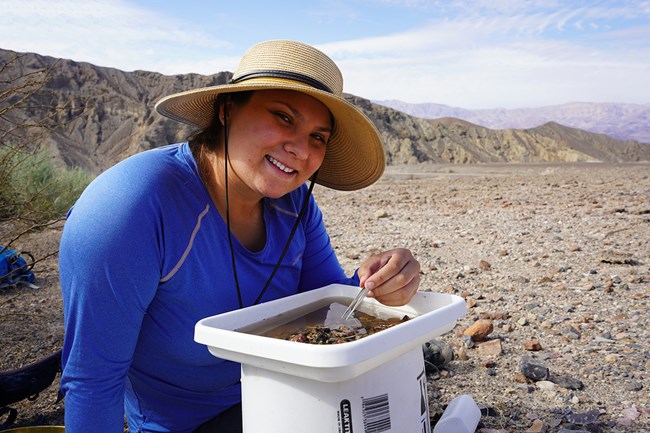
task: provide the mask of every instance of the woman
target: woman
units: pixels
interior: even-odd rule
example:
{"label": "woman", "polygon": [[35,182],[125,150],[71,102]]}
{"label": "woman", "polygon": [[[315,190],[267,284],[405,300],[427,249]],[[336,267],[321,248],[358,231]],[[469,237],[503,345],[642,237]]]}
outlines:
{"label": "woman", "polygon": [[160,114],[201,128],[188,142],[140,153],[107,170],[88,187],[68,215],[60,247],[60,273],[64,301],[65,333],[61,387],[66,396],[66,432],[122,432],[125,412],[130,432],[241,431],[239,364],[216,358],[193,340],[194,325],[202,318],[335,283],[366,286],[371,296],[388,305],[403,305],[411,299],[419,284],[419,264],[407,249],[394,249],[365,259],[353,277],[346,276],[337,260],[324,227],[321,214],[311,194],[314,182],[339,190],[355,190],[371,184],[382,175],[384,164],[383,147],[375,127],[361,112],[342,98],[342,79],[338,68],[326,55],[307,45],[290,41],[268,41],[254,46],[245,54],[230,84],[189,91],[163,98],[155,107]]}

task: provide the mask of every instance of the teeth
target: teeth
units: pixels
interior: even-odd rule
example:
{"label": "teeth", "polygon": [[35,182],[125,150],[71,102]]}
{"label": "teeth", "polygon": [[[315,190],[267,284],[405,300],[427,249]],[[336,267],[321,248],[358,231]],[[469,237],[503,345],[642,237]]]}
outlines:
{"label": "teeth", "polygon": [[286,166],[278,161],[272,157],[268,156],[267,159],[277,167],[279,168],[286,173],[290,173],[294,172],[294,170]]}

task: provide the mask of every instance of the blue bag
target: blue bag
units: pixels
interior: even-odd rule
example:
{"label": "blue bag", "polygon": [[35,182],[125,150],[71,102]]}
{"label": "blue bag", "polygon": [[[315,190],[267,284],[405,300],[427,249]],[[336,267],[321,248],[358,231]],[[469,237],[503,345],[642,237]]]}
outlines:
{"label": "blue bag", "polygon": [[[19,285],[26,285],[34,288],[38,288],[33,283],[35,279],[35,275],[32,271],[34,263],[34,258],[29,252],[17,252],[9,248],[0,246],[0,289],[15,287]],[[31,263],[27,262],[23,255],[30,259]]]}

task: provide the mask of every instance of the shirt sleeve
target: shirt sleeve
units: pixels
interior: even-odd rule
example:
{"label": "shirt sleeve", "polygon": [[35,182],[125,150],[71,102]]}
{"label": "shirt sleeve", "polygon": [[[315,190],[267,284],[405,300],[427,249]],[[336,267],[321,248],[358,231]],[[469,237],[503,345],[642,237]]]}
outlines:
{"label": "shirt sleeve", "polygon": [[322,213],[312,195],[304,220],[306,244],[299,287],[299,291],[303,292],[336,283],[359,286],[359,281],[356,272],[350,277],[346,276],[333,248],[323,220]]}
{"label": "shirt sleeve", "polygon": [[109,170],[95,180],[84,193],[69,214],[65,225],[60,247],[60,274],[64,305],[65,333],[61,387],[66,397],[65,425],[67,433],[96,431],[98,425],[105,432],[122,433],[124,428],[124,397],[125,383],[142,321],[151,300],[156,292],[161,272],[160,244],[155,195],[146,193],[146,179],[138,178],[138,173]]}

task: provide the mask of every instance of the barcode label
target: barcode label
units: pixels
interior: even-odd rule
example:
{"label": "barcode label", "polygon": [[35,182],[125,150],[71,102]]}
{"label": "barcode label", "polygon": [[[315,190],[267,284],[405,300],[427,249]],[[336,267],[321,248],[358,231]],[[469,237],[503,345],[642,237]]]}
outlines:
{"label": "barcode label", "polygon": [[378,433],[387,431],[391,429],[390,415],[388,394],[383,394],[378,396],[367,398],[362,398],[362,409],[364,429],[364,433]]}

